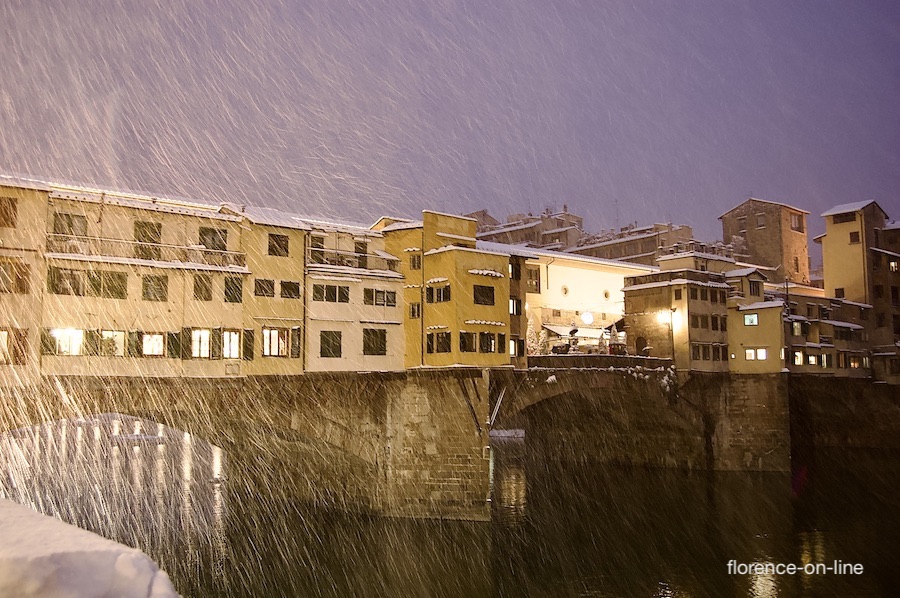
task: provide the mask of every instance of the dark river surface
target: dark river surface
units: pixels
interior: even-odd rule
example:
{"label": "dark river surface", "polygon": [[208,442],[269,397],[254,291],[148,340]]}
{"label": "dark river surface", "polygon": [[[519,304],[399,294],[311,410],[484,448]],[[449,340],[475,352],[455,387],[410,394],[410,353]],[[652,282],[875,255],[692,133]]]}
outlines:
{"label": "dark river surface", "polygon": [[[184,433],[125,416],[107,415],[80,421],[62,422],[0,436],[0,494],[115,540],[143,549],[169,573],[176,588],[185,596],[440,597],[491,597],[900,596],[900,456],[869,451],[819,452],[793,475],[689,472],[529,462],[525,440],[496,440],[492,447],[492,523],[398,520],[348,514],[291,502],[262,487],[251,498],[228,487],[226,453]],[[728,562],[738,564],[860,564],[862,574],[729,574]]]}

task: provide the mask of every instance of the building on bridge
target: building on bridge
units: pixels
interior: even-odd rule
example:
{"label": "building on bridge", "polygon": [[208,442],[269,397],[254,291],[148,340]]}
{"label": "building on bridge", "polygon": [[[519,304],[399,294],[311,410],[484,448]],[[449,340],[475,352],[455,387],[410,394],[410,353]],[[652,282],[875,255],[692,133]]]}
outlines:
{"label": "building on bridge", "polygon": [[835,206],[821,215],[825,218],[826,232],[813,240],[822,245],[825,289],[836,297],[868,306],[873,313],[874,326],[870,338],[873,354],[873,366],[878,378],[900,384],[900,222],[890,221],[886,212],[873,200]]}
{"label": "building on bridge", "polygon": [[406,367],[480,366],[485,367],[508,365],[521,355],[522,339],[513,335],[510,320],[510,280],[514,274],[510,254],[476,248],[476,221],[471,218],[423,210],[423,218],[420,222],[383,217],[372,228],[384,234],[387,251],[402,256],[400,271],[404,278]]}

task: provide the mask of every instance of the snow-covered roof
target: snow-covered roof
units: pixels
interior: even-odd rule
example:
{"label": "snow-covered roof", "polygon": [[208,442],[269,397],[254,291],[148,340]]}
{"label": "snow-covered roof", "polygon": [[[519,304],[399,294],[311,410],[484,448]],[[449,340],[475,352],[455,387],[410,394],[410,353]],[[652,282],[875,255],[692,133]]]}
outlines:
{"label": "snow-covered roof", "polygon": [[480,325],[497,326],[502,327],[507,325],[503,322],[499,321],[477,320],[466,320],[464,324],[471,325]]}
{"label": "snow-covered roof", "polygon": [[473,237],[443,232],[438,232],[435,234],[439,237],[468,242],[475,243],[476,239]]}
{"label": "snow-covered roof", "polygon": [[497,235],[536,227],[541,223],[539,219],[533,222],[522,224],[517,224],[509,226],[505,226],[491,230],[482,232],[477,235],[479,238],[484,237],[489,237]]}
{"label": "snow-covered roof", "polygon": [[154,268],[199,271],[210,271],[240,274],[251,274],[247,267],[234,265],[228,266],[221,266],[195,262],[165,261],[109,256],[89,255],[51,252],[43,255],[49,259],[55,259],[99,263],[150,267]]}
{"label": "snow-covered roof", "polygon": [[440,283],[447,282],[449,279],[445,277],[437,277],[429,279],[428,279],[425,284],[436,284]]}
{"label": "snow-covered roof", "polygon": [[889,220],[885,222],[884,230],[900,230],[900,220]]}
{"label": "snow-covered roof", "polygon": [[423,255],[432,255],[449,251],[458,251],[471,252],[483,254],[497,255],[505,257],[509,257],[509,253],[505,253],[478,248],[471,248],[449,245],[427,251]]}
{"label": "snow-covered roof", "polygon": [[402,279],[403,275],[398,272],[387,270],[360,268],[349,266],[343,266],[327,264],[319,264],[311,263],[307,265],[310,273],[314,272],[338,275],[347,275],[355,277],[366,277]]}
{"label": "snow-covered roof", "polygon": [[577,226],[567,226],[542,232],[542,235],[548,235],[575,229],[577,231]]}
{"label": "snow-covered roof", "polygon": [[0,185],[4,185],[14,187],[42,191],[50,191],[52,188],[48,183],[32,179],[16,177],[8,175],[0,175]]}
{"label": "snow-covered roof", "polygon": [[373,254],[379,257],[389,261],[400,261],[399,258],[387,252],[377,249],[373,249]]}
{"label": "snow-covered roof", "polygon": [[900,254],[894,252],[879,248],[873,248],[869,248],[873,251],[876,252],[893,257],[900,258]]}
{"label": "snow-covered roof", "polygon": [[721,219],[725,216],[736,210],[748,202],[755,202],[775,205],[783,207],[806,214],[810,213],[807,211],[781,202],[777,202],[768,200],[750,197],[739,205],[727,211],[718,218]]}
{"label": "snow-covered roof", "polygon": [[750,267],[748,268],[744,268],[732,270],[724,272],[725,278],[734,278],[748,276],[751,274],[756,273],[765,278],[765,276],[760,273],[757,268]]}
{"label": "snow-covered roof", "polygon": [[716,254],[712,254],[704,252],[694,251],[684,251],[684,252],[662,255],[657,258],[657,261],[666,261],[679,258],[690,257],[697,257],[705,259],[710,259],[734,263],[736,261],[732,258]]}
{"label": "snow-covered roof", "polygon": [[226,204],[222,207],[238,215],[242,215],[255,224],[259,224],[299,230],[310,230],[310,226],[299,219],[297,215],[270,208],[255,206],[237,206],[233,204]]}
{"label": "snow-covered roof", "polygon": [[500,278],[504,278],[503,274],[494,270],[484,269],[471,269],[467,272],[471,274]]}
{"label": "snow-covered roof", "polygon": [[382,232],[387,232],[399,230],[422,228],[424,225],[422,221],[402,221],[393,223],[382,228]]}
{"label": "snow-covered roof", "polygon": [[845,299],[840,299],[840,301],[846,305],[850,305],[870,309],[874,307],[870,304],[862,303],[849,300]]}
{"label": "snow-covered roof", "polygon": [[743,311],[765,309],[778,307],[779,308],[783,308],[785,303],[781,300],[775,300],[773,301],[769,301],[757,302],[738,306],[738,311]]}
{"label": "snow-covered roof", "polygon": [[835,327],[847,328],[854,330],[862,330],[863,326],[853,323],[843,321],[831,320],[822,320],[819,322],[831,325]]}
{"label": "snow-covered roof", "polygon": [[225,221],[239,222],[242,217],[229,214],[220,213],[219,206],[184,201],[134,195],[122,196],[104,192],[68,190],[53,190],[50,194],[50,198],[90,203],[119,206],[142,210],[192,216]]}
{"label": "snow-covered roof", "polygon": [[[877,204],[874,200],[866,200],[857,202],[842,204],[835,206],[820,215],[823,217],[831,216],[833,215],[859,211],[874,203]],[[880,206],[877,208],[884,213]]]}
{"label": "snow-covered roof", "polygon": [[683,278],[678,278],[669,280],[644,283],[626,286],[621,290],[626,291],[633,291],[679,285],[689,285],[720,289],[731,289],[731,286],[726,283],[696,281]]}
{"label": "snow-covered roof", "polygon": [[648,272],[660,271],[658,267],[635,263],[570,253],[539,248],[533,248],[479,240],[476,247],[491,251],[501,252],[507,255],[514,255],[534,259],[538,259],[543,257],[564,260],[572,260],[586,263],[611,266],[626,269],[642,270]]}
{"label": "snow-covered roof", "polygon": [[433,210],[426,210],[428,209],[422,211],[424,215],[425,213],[454,218],[455,219],[465,220],[475,222],[477,222],[477,219],[469,217],[456,214],[451,214]]}

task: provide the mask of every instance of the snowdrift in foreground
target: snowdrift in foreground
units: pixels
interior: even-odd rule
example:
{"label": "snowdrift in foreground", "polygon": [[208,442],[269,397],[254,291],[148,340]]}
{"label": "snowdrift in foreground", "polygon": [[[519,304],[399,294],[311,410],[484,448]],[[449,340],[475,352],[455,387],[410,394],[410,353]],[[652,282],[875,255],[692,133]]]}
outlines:
{"label": "snowdrift in foreground", "polygon": [[13,596],[22,598],[35,597],[48,598],[89,597],[166,598],[178,596],[167,575],[143,552],[111,541],[92,533],[40,514],[24,506],[5,500],[0,500],[0,597]]}

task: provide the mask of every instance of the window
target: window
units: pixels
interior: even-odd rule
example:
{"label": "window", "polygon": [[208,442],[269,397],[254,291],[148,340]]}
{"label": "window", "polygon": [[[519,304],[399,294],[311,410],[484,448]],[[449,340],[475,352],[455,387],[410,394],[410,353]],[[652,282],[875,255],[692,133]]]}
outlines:
{"label": "window", "polygon": [[160,259],[161,227],[160,223],[141,221],[135,221],[133,228],[134,239],[136,243],[134,247],[134,257],[141,259],[156,260]]}
{"label": "window", "polygon": [[16,227],[17,219],[17,199],[10,197],[0,197],[0,227],[11,228]]}
{"label": "window", "polygon": [[691,287],[689,290],[689,296],[691,300],[697,300],[698,298],[698,292],[697,288]]}
{"label": "window", "polygon": [[749,281],[749,291],[750,295],[755,296],[762,296],[762,285],[760,281]]}
{"label": "window", "polygon": [[509,301],[509,311],[510,315],[522,315],[522,302],[519,298],[512,297]]}
{"label": "window", "polygon": [[889,270],[892,272],[898,272],[898,269],[900,269],[900,262],[897,261],[899,260],[891,260],[889,263]]}
{"label": "window", "polygon": [[435,341],[433,332],[426,335],[426,352],[430,354],[434,353],[435,347]]}
{"label": "window", "polygon": [[140,338],[140,344],[141,354],[144,356],[164,356],[164,335],[161,333],[143,333]]}
{"label": "window", "polygon": [[747,228],[746,221],[746,217],[738,217],[737,220],[738,230],[741,234],[742,233],[746,232]]}
{"label": "window", "polygon": [[881,285],[874,285],[873,289],[874,291],[874,296],[879,299],[884,297],[884,287]]}
{"label": "window", "polygon": [[65,213],[54,213],[53,233],[58,235],[77,236],[87,236],[87,220],[85,216]]}
{"label": "window", "polygon": [[852,244],[856,244],[860,243],[860,235],[859,231],[853,231],[849,233],[849,242]]}
{"label": "window", "polygon": [[451,298],[450,285],[440,287],[426,287],[426,302],[429,303],[450,301]]}
{"label": "window", "polygon": [[287,235],[275,234],[268,234],[268,255],[279,257],[289,257],[289,239]]}
{"label": "window", "polygon": [[724,316],[720,316],[720,331],[727,331],[727,317],[723,315]]}
{"label": "window", "polygon": [[287,357],[289,346],[289,329],[285,328],[276,328],[262,327],[262,355],[266,357]]}
{"label": "window", "polygon": [[794,271],[799,273],[800,269],[799,258],[798,256],[794,256],[793,260],[794,266]]}
{"label": "window", "polygon": [[891,286],[891,301],[894,306],[900,305],[900,289],[896,286]]}
{"label": "window", "polygon": [[707,361],[711,360],[711,346],[707,344],[703,344],[702,346],[701,344],[702,354],[702,359],[706,361]]}
{"label": "window", "polygon": [[225,359],[240,359],[240,331],[236,330],[224,330],[222,333],[222,357]]}
{"label": "window", "polygon": [[475,333],[469,332],[460,332],[460,352],[476,352]]}
{"label": "window", "polygon": [[744,326],[757,326],[759,322],[758,321],[758,314],[755,313],[751,314],[744,314]]}
{"label": "window", "polygon": [[496,337],[493,333],[481,332],[479,335],[479,351],[483,353],[492,353],[496,352]]}
{"label": "window", "polygon": [[274,280],[268,279],[255,279],[254,284],[254,295],[262,297],[275,297],[275,284]]}
{"label": "window", "polygon": [[20,365],[26,363],[28,339],[28,331],[25,329],[0,329],[0,365]]}
{"label": "window", "polygon": [[846,213],[838,214],[832,216],[832,220],[833,224],[837,224],[851,222],[855,221],[855,213],[851,212]]}
{"label": "window", "polygon": [[310,262],[316,264],[325,264],[324,245],[324,237],[315,235],[309,236],[310,246]]}
{"label": "window", "polygon": [[845,296],[845,292],[844,288],[835,288],[834,291],[834,297],[839,298],[844,298]]}
{"label": "window", "polygon": [[435,348],[437,353],[449,353],[451,350],[451,334],[452,333],[448,332],[435,333]]}
{"label": "window", "polygon": [[387,306],[392,307],[396,306],[396,293],[393,291],[387,291],[369,288],[364,288],[364,304],[369,305]]}
{"label": "window", "polygon": [[195,274],[193,280],[193,299],[200,301],[212,301],[212,276],[205,274]]}
{"label": "window", "polygon": [[121,299],[127,298],[127,274],[122,272],[87,271],[88,294],[92,296]]}
{"label": "window", "polygon": [[790,224],[791,230],[799,232],[804,232],[804,218],[802,214],[791,213],[790,218]]}
{"label": "window", "polygon": [[814,354],[807,354],[807,364],[810,365],[818,365],[818,356]]}
{"label": "window", "polygon": [[518,262],[509,262],[509,278],[512,280],[521,280],[521,264]]}
{"label": "window", "polygon": [[367,329],[363,328],[363,355],[386,355],[387,351],[386,336],[386,329]]}
{"label": "window", "polygon": [[506,343],[506,335],[500,332],[497,336],[497,342],[496,347],[498,353],[503,353],[505,349]]}
{"label": "window", "polygon": [[693,328],[699,328],[700,326],[700,319],[698,315],[692,314],[690,317],[690,327]]}
{"label": "window", "polygon": [[541,293],[541,288],[540,271],[539,267],[526,266],[526,273],[527,277],[526,284],[526,291],[533,293]]}
{"label": "window", "polygon": [[416,302],[410,304],[409,309],[409,315],[410,319],[417,319],[421,318],[421,303]]}
{"label": "window", "polygon": [[320,357],[325,358],[340,358],[342,351],[342,335],[341,331],[320,331]]}
{"label": "window", "polygon": [[224,301],[230,303],[242,303],[242,277],[226,277],[224,283]]}
{"label": "window", "polygon": [[72,329],[52,329],[49,331],[50,343],[50,353],[56,355],[75,356],[84,354],[84,331]]}
{"label": "window", "polygon": [[167,294],[168,276],[144,276],[142,280],[142,299],[148,301],[167,301]]}
{"label": "window", "polygon": [[719,317],[716,315],[712,315],[710,319],[711,329],[711,330],[716,331],[720,330],[719,329]]}
{"label": "window", "polygon": [[721,346],[719,345],[712,345],[712,361],[723,361],[724,357]]}
{"label": "window", "polygon": [[410,270],[421,270],[422,266],[422,257],[419,253],[414,253],[410,255]]}
{"label": "window", "polygon": [[474,285],[473,290],[473,295],[474,303],[478,305],[495,305],[494,292],[494,287],[482,285]]}
{"label": "window", "polygon": [[194,358],[208,358],[211,356],[210,349],[210,341],[211,331],[208,329],[191,329],[191,356]]}
{"label": "window", "polygon": [[59,294],[81,296],[85,295],[85,281],[84,272],[78,270],[74,270],[51,267],[48,273],[48,289],[50,293]]}
{"label": "window", "polygon": [[349,303],[349,286],[343,286],[331,285],[313,284],[313,301],[319,301],[345,303]]}
{"label": "window", "polygon": [[796,366],[802,366],[804,362],[803,356],[803,352],[796,349],[793,353],[793,358],[792,363]]}
{"label": "window", "polygon": [[354,253],[356,254],[357,264],[358,268],[368,268],[368,254],[367,241],[356,241],[354,244]]}
{"label": "window", "polygon": [[707,315],[701,315],[700,318],[700,327],[704,329],[709,329],[709,316]]}
{"label": "window", "polygon": [[300,282],[291,281],[281,281],[280,286],[281,298],[298,299],[301,297]]}
{"label": "window", "polygon": [[709,296],[712,303],[719,303],[719,292],[716,290],[712,290],[710,291],[709,292]]}
{"label": "window", "polygon": [[767,358],[767,349],[765,348],[760,348],[756,349],[756,356],[757,360],[766,360]]}
{"label": "window", "polygon": [[745,359],[749,361],[755,360],[756,358],[756,353],[755,349],[746,349],[745,352]]}
{"label": "window", "polygon": [[100,334],[100,339],[99,354],[103,356],[125,356],[126,336],[124,331],[118,331],[102,330]]}
{"label": "window", "polygon": [[765,220],[766,222],[765,214],[761,213],[757,214],[756,215],[756,228],[764,228],[765,226]]}
{"label": "window", "polygon": [[674,291],[674,299],[677,300],[681,300],[682,298],[682,289],[677,289],[675,290]]}
{"label": "window", "polygon": [[703,288],[701,289],[700,290],[700,300],[705,301],[709,300],[708,299],[708,289],[704,288]]}
{"label": "window", "polygon": [[701,349],[699,343],[691,343],[691,358],[694,360],[701,360]]}
{"label": "window", "polygon": [[28,265],[17,260],[6,260],[0,259],[0,293],[9,293],[26,294],[30,292],[30,269]]}
{"label": "window", "polygon": [[220,251],[225,251],[227,246],[227,230],[205,227],[200,227],[199,232],[199,244],[204,246],[207,250]]}

